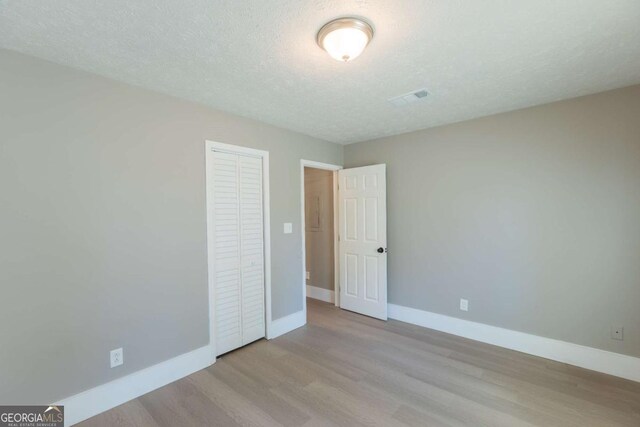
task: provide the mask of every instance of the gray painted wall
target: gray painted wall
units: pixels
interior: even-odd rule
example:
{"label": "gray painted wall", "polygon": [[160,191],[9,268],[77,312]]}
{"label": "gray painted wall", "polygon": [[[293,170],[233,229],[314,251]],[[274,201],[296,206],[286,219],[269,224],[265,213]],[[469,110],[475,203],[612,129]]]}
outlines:
{"label": "gray painted wall", "polygon": [[306,228],[305,239],[306,270],[310,273],[310,277],[307,281],[307,285],[330,290],[334,290],[334,227],[333,186],[333,171],[310,168],[305,168],[305,213],[306,217],[305,224]]}
{"label": "gray painted wall", "polygon": [[[273,319],[301,310],[300,158],[342,164],[342,147],[288,131],[11,52],[0,50],[0,286],[0,404],[49,403],[208,344],[204,143],[206,139],[270,150]],[[109,369],[108,350],[123,346],[125,363],[121,368]],[[294,223],[294,234],[283,235],[283,221]]]}
{"label": "gray painted wall", "polygon": [[[388,174],[389,299],[392,303],[640,357],[640,146],[640,85],[609,92],[407,134],[345,146],[346,168],[386,162]],[[610,326],[625,326],[625,341],[610,340]],[[459,298],[469,299],[469,312],[459,311]]]}

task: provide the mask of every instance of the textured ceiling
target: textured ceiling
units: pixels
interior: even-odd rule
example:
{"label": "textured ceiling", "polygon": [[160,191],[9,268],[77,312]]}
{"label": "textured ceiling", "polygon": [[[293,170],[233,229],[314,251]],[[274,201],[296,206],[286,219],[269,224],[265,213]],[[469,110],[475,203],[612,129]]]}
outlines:
{"label": "textured ceiling", "polygon": [[[335,142],[348,143],[390,135],[615,88],[640,83],[640,0],[485,0],[481,1],[361,0],[0,0],[0,46],[141,86]],[[374,39],[362,56],[345,65],[332,59],[315,44],[315,33],[327,20],[345,15],[365,16],[377,28]],[[427,100],[402,107],[393,107],[386,99],[423,87],[431,93]]]}

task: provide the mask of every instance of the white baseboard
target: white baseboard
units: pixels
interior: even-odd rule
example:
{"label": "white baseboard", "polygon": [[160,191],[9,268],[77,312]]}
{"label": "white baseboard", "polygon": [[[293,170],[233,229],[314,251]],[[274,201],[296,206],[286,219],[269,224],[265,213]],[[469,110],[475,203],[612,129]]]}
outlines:
{"label": "white baseboard", "polygon": [[[207,367],[216,362],[213,348],[208,345],[125,376],[61,400],[55,404],[65,406],[65,426],[71,426],[113,408]],[[303,310],[271,322],[270,340],[291,331],[306,324],[306,314]]]}
{"label": "white baseboard", "polygon": [[77,394],[57,402],[56,405],[64,405],[65,419],[65,426],[71,426],[122,404],[209,366],[216,362],[212,347],[208,345],[165,361]]}
{"label": "white baseboard", "polygon": [[335,296],[334,291],[330,290],[309,285],[306,285],[306,295],[307,297],[327,302],[331,303],[335,303]]}
{"label": "white baseboard", "polygon": [[271,327],[267,339],[273,339],[279,336],[305,325],[306,323],[306,314],[304,310],[300,310],[302,311],[297,312],[271,322]]}
{"label": "white baseboard", "polygon": [[[390,318],[526,353],[588,369],[640,382],[640,358],[633,357],[598,349],[451,317],[389,303],[388,310]],[[94,416],[207,367],[214,363],[213,349],[208,345],[198,349],[64,399],[55,404],[65,406],[65,426],[70,426]],[[272,322],[270,340],[306,324],[306,312],[300,311]]]}
{"label": "white baseboard", "polygon": [[388,304],[388,314],[390,318],[436,330],[541,357],[560,362],[640,382],[640,358],[633,357],[590,347],[501,328],[398,305]]}

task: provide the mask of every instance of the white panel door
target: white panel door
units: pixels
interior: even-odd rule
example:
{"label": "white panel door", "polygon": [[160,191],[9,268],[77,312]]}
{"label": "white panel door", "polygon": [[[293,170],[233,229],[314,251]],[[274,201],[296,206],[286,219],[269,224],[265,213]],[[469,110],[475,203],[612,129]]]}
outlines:
{"label": "white panel door", "polygon": [[213,231],[214,243],[213,247],[215,292],[216,353],[220,355],[265,336],[263,204],[262,191],[262,159],[223,152],[213,151]]}
{"label": "white panel door", "polygon": [[383,164],[357,168],[339,170],[339,245],[340,267],[340,304],[341,308],[384,320],[387,320],[387,279],[386,226],[386,165]]}

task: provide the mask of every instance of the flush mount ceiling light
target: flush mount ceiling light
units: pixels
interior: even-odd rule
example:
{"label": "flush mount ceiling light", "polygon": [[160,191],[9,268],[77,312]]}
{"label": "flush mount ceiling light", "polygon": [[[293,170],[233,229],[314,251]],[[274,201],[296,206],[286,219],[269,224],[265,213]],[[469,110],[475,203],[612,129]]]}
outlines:
{"label": "flush mount ceiling light", "polygon": [[317,35],[317,43],[321,47],[333,58],[339,61],[347,62],[354,59],[360,55],[371,40],[374,33],[372,26],[361,19],[353,18],[340,18],[329,22],[320,29]]}

